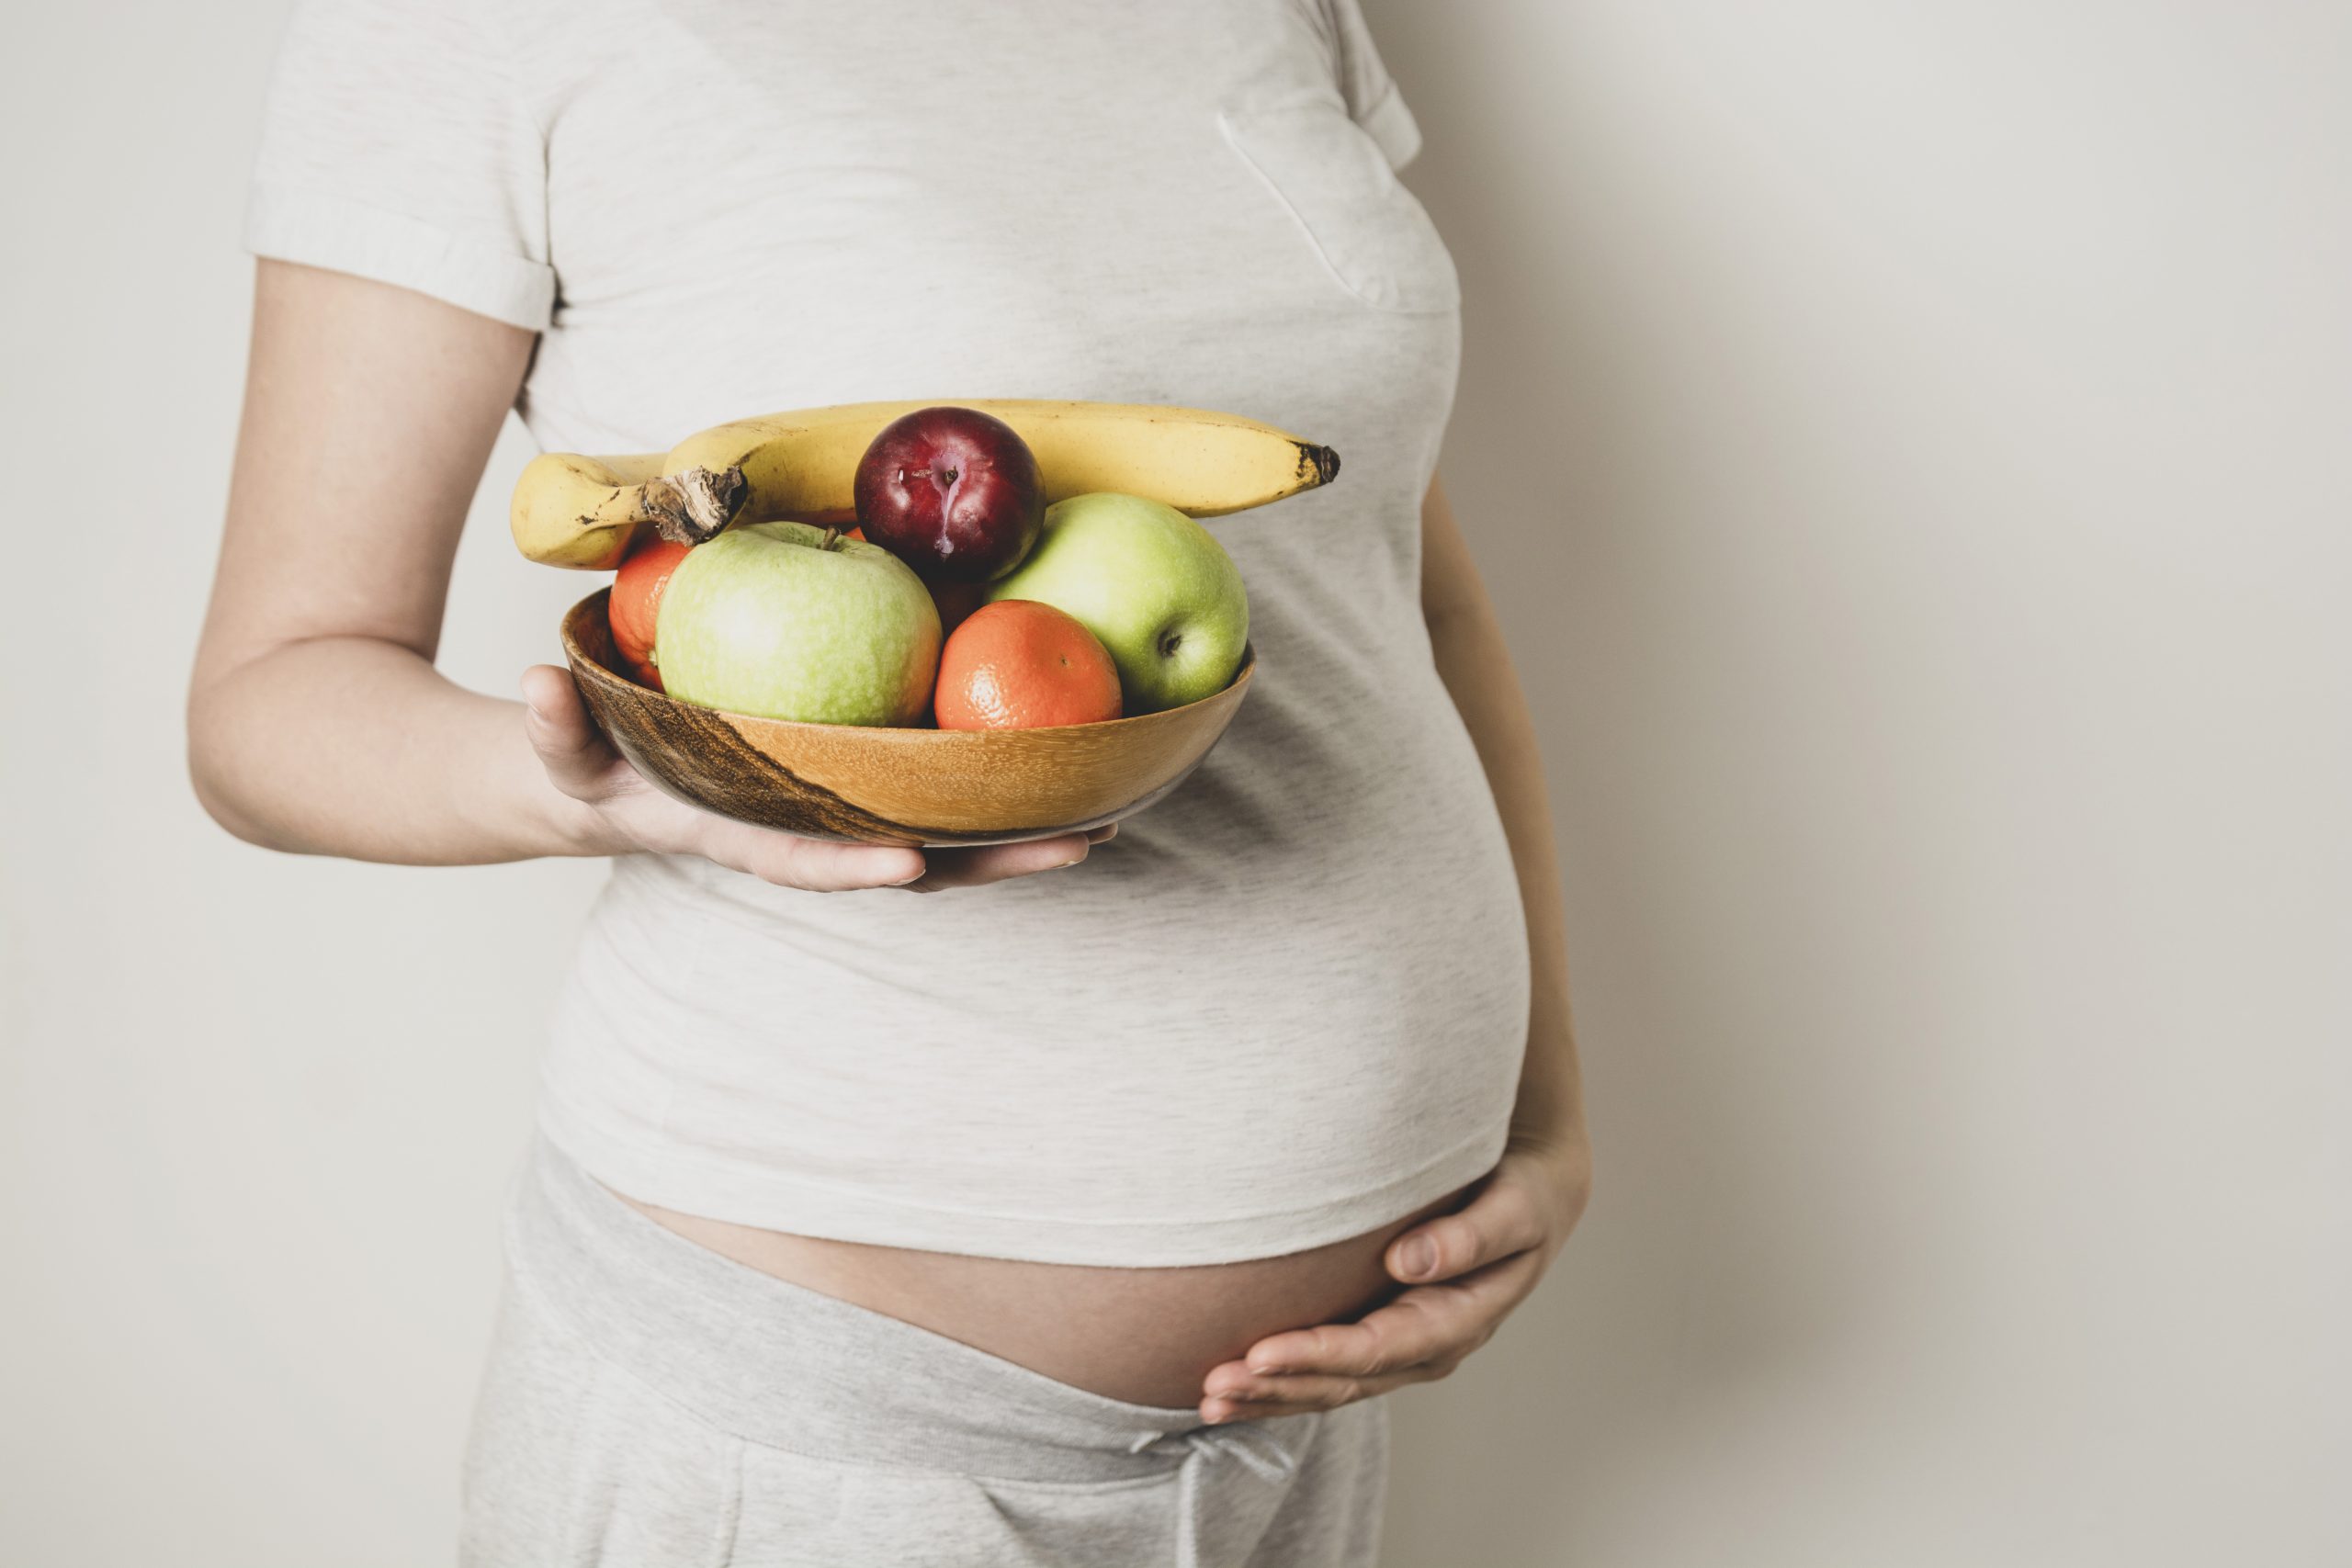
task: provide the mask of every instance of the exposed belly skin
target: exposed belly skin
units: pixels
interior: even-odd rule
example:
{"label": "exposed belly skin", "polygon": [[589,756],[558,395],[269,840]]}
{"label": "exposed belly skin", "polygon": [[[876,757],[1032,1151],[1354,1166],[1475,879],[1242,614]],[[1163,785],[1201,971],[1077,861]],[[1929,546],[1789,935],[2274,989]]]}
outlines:
{"label": "exposed belly skin", "polygon": [[1419,1220],[1458,1206],[1464,1193],[1456,1193],[1364,1235],[1283,1257],[1194,1267],[1127,1269],[1040,1263],[865,1245],[780,1233],[674,1213],[618,1195],[665,1228],[761,1272],[928,1329],[1060,1382],[1129,1403],[1171,1408],[1196,1406],[1205,1373],[1272,1333],[1358,1317],[1397,1289],[1381,1264],[1388,1242]]}

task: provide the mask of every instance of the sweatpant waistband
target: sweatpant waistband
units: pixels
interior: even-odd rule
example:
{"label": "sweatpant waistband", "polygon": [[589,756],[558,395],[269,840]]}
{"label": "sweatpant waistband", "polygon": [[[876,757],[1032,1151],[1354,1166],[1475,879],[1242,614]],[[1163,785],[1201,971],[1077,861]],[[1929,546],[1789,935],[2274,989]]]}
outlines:
{"label": "sweatpant waistband", "polygon": [[673,1234],[620,1201],[542,1135],[536,1140],[507,1213],[506,1248],[515,1279],[605,1359],[680,1402],[710,1425],[753,1443],[840,1461],[935,1470],[1013,1481],[1098,1483],[1154,1476],[1214,1457],[1287,1473],[1315,1429],[1312,1415],[1204,1427],[1194,1410],[1135,1405],[1084,1391],[922,1328],[756,1271]]}

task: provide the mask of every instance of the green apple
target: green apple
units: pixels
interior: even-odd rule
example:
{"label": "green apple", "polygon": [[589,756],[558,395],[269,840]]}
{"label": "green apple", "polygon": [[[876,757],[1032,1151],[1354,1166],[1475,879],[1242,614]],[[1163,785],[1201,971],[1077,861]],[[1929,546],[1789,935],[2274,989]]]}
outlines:
{"label": "green apple", "polygon": [[919,722],[929,700],[943,637],[932,595],[911,570],[882,547],[804,524],[775,522],[740,526],[690,550],[674,569],[657,611],[655,658],[667,694],[686,702],[741,714],[798,721],[871,726],[904,726]]}
{"label": "green apple", "polygon": [[1106,647],[1119,671],[1125,713],[1133,716],[1190,704],[1224,690],[1238,670],[1250,632],[1247,596],[1238,569],[1215,537],[1196,521],[1161,502],[1103,491],[1073,497],[1048,507],[1038,542],[1015,572],[990,586],[989,598],[1044,601],[1078,619]]}

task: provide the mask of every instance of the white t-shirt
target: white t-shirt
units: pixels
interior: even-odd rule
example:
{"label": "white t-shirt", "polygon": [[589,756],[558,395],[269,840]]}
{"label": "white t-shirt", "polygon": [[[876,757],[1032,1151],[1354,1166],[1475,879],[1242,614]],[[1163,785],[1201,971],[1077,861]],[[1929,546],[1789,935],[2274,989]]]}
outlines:
{"label": "white t-shirt", "polygon": [[1366,1231],[1485,1173],[1500,1154],[1527,1030],[1525,930],[1505,842],[1475,750],[1438,677],[1419,608],[1419,511],[1450,408],[1459,352],[1456,275],[1432,224],[1394,176],[1419,139],[1351,0],[326,0],[298,9],[277,73],[248,221],[254,252],[403,285],[543,333],[519,409],[545,447],[594,453],[660,450],[699,428],[747,414],[872,399],[1026,397],[1185,403],[1259,417],[1337,447],[1344,468],[1332,487],[1209,525],[1245,573],[1261,669],[1237,722],[1191,780],[1078,867],[977,890],[814,895],[777,888],[692,858],[621,858],[589,919],[547,1053],[542,1122],[550,1137],[608,1185],[666,1207],[788,1232],[964,1253],[1098,1265],[1170,1266],[1281,1254]]}

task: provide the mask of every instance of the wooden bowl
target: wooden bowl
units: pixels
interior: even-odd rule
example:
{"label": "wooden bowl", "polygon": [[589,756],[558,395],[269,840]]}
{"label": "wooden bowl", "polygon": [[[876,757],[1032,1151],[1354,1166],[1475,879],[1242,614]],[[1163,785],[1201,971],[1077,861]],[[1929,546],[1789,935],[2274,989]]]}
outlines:
{"label": "wooden bowl", "polygon": [[842,841],[940,846],[1011,842],[1098,828],[1143,809],[1179,785],[1217,741],[1247,694],[1255,657],[1247,648],[1238,672],[1223,692],[1182,707],[1095,724],[1022,730],[964,731],[801,723],[732,714],[684,703],[619,674],[607,617],[608,588],[582,600],[563,617],[561,638],[568,663],[597,723],[635,766],[662,789],[691,805],[761,826]]}

